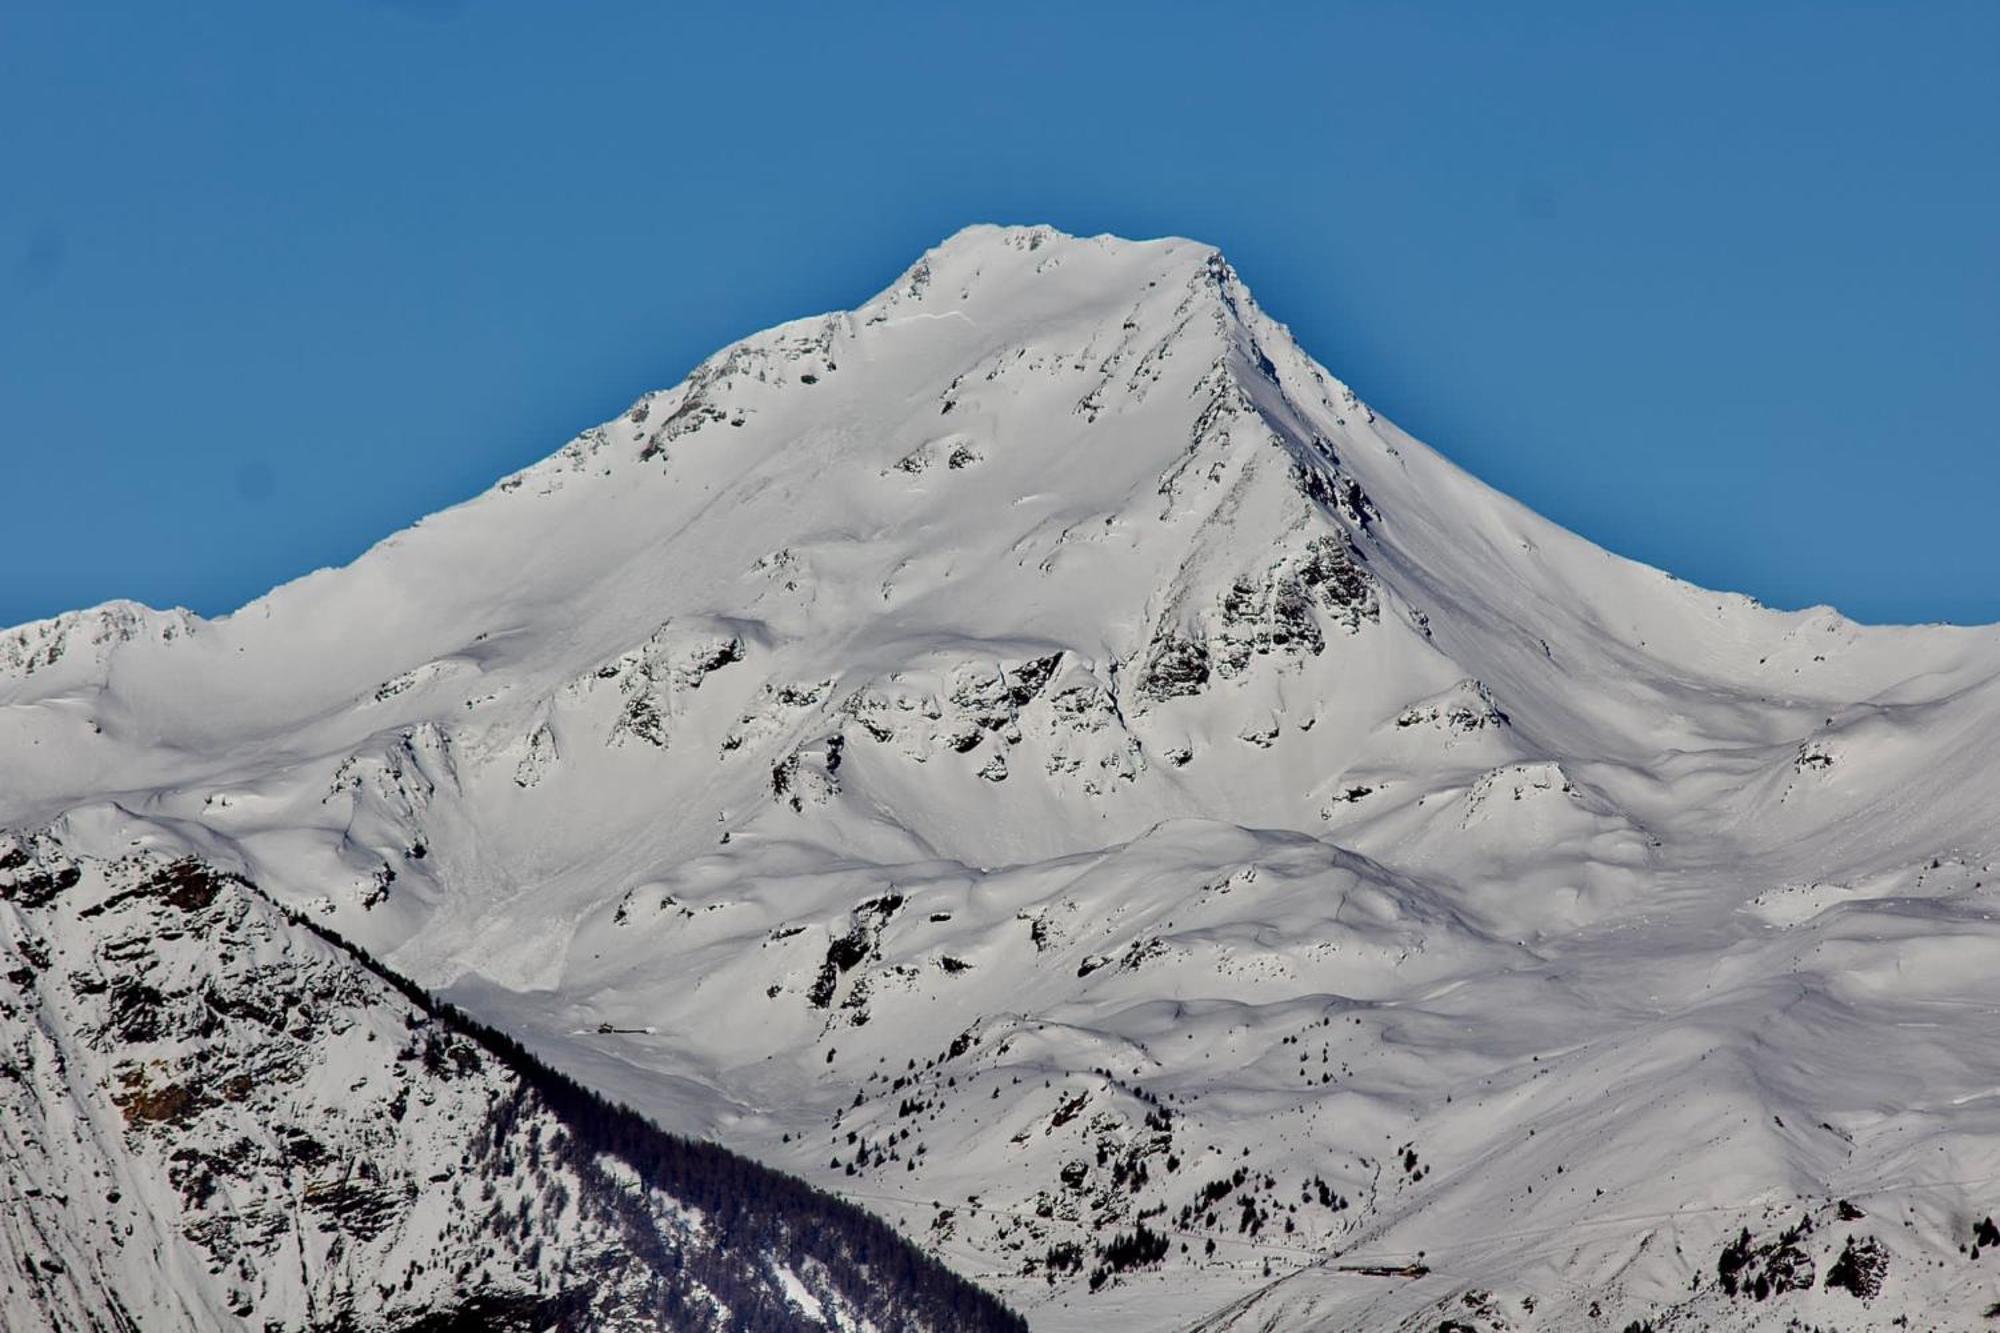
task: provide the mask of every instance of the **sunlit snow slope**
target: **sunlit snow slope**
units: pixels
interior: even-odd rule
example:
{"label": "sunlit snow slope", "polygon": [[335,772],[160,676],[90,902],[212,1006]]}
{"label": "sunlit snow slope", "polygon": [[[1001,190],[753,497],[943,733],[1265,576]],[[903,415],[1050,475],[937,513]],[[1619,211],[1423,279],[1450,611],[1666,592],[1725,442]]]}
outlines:
{"label": "sunlit snow slope", "polygon": [[1497,495],[1385,421],[1305,355],[1209,247],[976,227],[945,242],[864,307],[757,334],[492,491],[216,621],[116,604],[0,635],[0,824],[110,859],[135,841],[221,865],[671,1130],[708,1136],[861,1202],[1050,1329],[1598,1328],[1973,1327],[2000,1297],[2000,1230],[2000,927],[1994,922],[2000,633],[1859,626],[1826,609],[1781,614],[1611,556]]}

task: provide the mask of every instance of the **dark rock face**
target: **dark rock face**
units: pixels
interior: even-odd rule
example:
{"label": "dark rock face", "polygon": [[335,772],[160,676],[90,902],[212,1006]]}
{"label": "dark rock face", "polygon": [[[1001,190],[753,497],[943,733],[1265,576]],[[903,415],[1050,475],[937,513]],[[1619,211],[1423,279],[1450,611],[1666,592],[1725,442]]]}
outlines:
{"label": "dark rock face", "polygon": [[1334,537],[1320,537],[1309,546],[1306,558],[1300,563],[1297,576],[1300,584],[1317,603],[1352,631],[1358,630],[1363,622],[1379,619],[1379,605],[1373,581],[1361,567],[1359,557],[1351,543]]}
{"label": "dark rock face", "polygon": [[1324,649],[1324,639],[1311,611],[1307,590],[1298,579],[1280,574],[1258,580],[1240,577],[1221,599],[1215,656],[1218,674],[1231,678],[1247,670],[1254,656],[1272,653],[1316,655]]}
{"label": "dark rock face", "polygon": [[1164,621],[1156,631],[1137,678],[1138,698],[1151,702],[1200,693],[1213,677],[1228,680],[1245,675],[1259,657],[1310,658],[1325,652],[1328,630],[1357,633],[1365,623],[1379,619],[1379,603],[1373,581],[1361,566],[1359,554],[1345,537],[1321,536],[1263,570],[1238,575],[1195,620],[1193,629],[1178,629]]}
{"label": "dark rock face", "polygon": [[555,1297],[477,1295],[450,1309],[427,1313],[395,1327],[394,1333],[538,1333],[550,1329],[570,1330],[588,1327],[588,1303],[579,1292]]}
{"label": "dark rock face", "polygon": [[[856,904],[848,931],[830,941],[825,959],[807,994],[808,1003],[817,1009],[829,1008],[839,990],[842,978],[878,953],[878,944],[882,929],[903,906],[905,899],[899,894],[891,893]],[[868,1020],[867,1004],[868,988],[865,978],[851,989],[843,1007],[850,1011],[849,1020],[858,1026]]]}
{"label": "dark rock face", "polygon": [[38,851],[46,851],[46,840],[24,838],[13,841],[11,847],[0,842],[0,898],[30,909],[44,906],[80,882],[81,872],[78,867],[56,856],[36,856]]}
{"label": "dark rock face", "polygon": [[1137,689],[1142,699],[1159,700],[1199,693],[1210,678],[1210,660],[1206,643],[1168,633],[1157,638],[1140,676]]}
{"label": "dark rock face", "polygon": [[1828,1289],[1841,1289],[1864,1301],[1872,1299],[1880,1293],[1888,1272],[1889,1257],[1885,1248],[1874,1237],[1863,1237],[1858,1240],[1850,1237],[1844,1249],[1827,1274],[1826,1285]]}
{"label": "dark rock face", "polygon": [[1789,1292],[1810,1290],[1816,1277],[1815,1262],[1802,1244],[1813,1228],[1810,1217],[1801,1217],[1797,1223],[1772,1240],[1758,1243],[1746,1227],[1718,1258],[1717,1273],[1725,1294],[1763,1301]]}

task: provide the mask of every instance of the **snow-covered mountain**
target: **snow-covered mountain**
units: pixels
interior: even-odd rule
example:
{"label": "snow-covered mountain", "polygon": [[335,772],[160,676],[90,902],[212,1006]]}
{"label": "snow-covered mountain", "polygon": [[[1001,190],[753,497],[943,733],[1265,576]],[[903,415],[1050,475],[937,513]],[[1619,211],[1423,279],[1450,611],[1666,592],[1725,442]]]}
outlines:
{"label": "snow-covered mountain", "polygon": [[[2000,1112],[1993,750],[2000,737],[2000,632],[1856,626],[1827,609],[1781,614],[1611,556],[1497,495],[1388,423],[1302,352],[1209,247],[976,227],[945,242],[863,307],[754,335],[488,493],[218,620],[115,604],[0,634],[0,826],[86,866],[186,857],[364,951],[601,1095],[858,1202],[1046,1328],[1340,1329],[1974,1327],[2000,1294],[1978,1253],[2000,1242]],[[172,1149],[155,1127],[103,1133],[91,1159],[15,1153],[0,1187],[50,1189]],[[116,976],[144,977],[82,914],[46,921],[16,898],[0,904],[16,952],[32,933]],[[19,1004],[0,1015],[11,1048],[105,1030],[93,1009],[52,1028]],[[112,1046],[90,1067],[98,1118],[149,1054]],[[16,1265],[88,1224],[64,1211],[36,1241],[7,1236]],[[164,1268],[120,1294],[135,1309],[177,1285]]]}

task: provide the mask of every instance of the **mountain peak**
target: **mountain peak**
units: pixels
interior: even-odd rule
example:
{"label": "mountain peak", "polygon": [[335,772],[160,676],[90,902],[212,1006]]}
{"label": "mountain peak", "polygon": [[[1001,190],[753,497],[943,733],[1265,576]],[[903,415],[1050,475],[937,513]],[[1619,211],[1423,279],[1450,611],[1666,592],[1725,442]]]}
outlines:
{"label": "mountain peak", "polygon": [[1045,225],[1019,226],[977,224],[962,229],[930,249],[862,311],[914,302],[943,309],[996,300],[1036,303],[1054,292],[1070,302],[1134,300],[1149,287],[1180,284],[1198,270],[1211,267],[1228,274],[1227,264],[1213,247],[1180,237],[1134,240],[1103,234],[1082,238]]}
{"label": "mountain peak", "polygon": [[1187,238],[1172,236],[1147,239],[1128,238],[1105,232],[1083,237],[1046,224],[1013,224],[973,223],[959,229],[925,252],[925,258],[949,263],[970,256],[992,255],[1004,252],[1046,256],[1043,252],[1070,251],[1083,247],[1106,253],[1195,249],[1205,252],[1213,248]]}

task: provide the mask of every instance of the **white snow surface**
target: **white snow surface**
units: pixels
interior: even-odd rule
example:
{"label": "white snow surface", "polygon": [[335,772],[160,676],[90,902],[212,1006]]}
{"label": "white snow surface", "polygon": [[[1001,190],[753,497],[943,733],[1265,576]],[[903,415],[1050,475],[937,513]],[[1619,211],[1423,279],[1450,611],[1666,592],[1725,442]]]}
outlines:
{"label": "white snow surface", "polygon": [[[1613,556],[1497,494],[1379,416],[1301,350],[1209,246],[976,226],[946,241],[865,306],[754,335],[487,493],[216,620],[116,603],[0,634],[0,828],[64,827],[83,852],[178,848],[240,873],[610,1096],[866,1204],[1050,1329],[1539,1329],[1979,1327],[2000,1286],[1973,1228],[2000,1205],[1999,871],[2000,632],[1858,626],[1827,607],[1783,614]],[[1103,1272],[1105,1242],[1142,1224],[1168,1242],[1158,1260]],[[1717,1260],[1745,1228],[1753,1245],[1727,1285]],[[1873,1282],[1827,1285],[1850,1246]],[[1687,431],[1713,411],[1687,395]]]}

